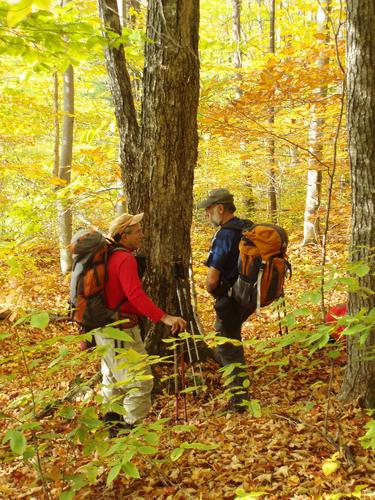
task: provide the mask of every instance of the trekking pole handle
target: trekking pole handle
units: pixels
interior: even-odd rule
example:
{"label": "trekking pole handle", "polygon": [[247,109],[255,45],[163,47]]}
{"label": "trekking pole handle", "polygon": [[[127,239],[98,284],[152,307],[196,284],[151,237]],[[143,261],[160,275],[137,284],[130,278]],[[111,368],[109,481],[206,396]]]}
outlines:
{"label": "trekking pole handle", "polygon": [[183,265],[182,261],[177,261],[179,262],[175,262],[173,266],[173,274],[176,279],[183,279],[185,278],[185,274]]}

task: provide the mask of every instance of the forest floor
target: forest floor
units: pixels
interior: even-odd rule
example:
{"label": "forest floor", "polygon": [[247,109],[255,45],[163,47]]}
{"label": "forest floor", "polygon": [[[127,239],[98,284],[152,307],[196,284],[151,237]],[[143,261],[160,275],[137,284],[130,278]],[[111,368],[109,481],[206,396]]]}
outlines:
{"label": "forest floor", "polygon": [[[133,461],[139,471],[140,479],[119,474],[110,485],[106,485],[108,470],[97,460],[94,478],[77,492],[75,498],[154,500],[264,498],[306,499],[375,498],[375,462],[373,453],[363,448],[359,439],[365,432],[364,426],[370,417],[355,404],[345,405],[337,398],[345,366],[345,348],[334,362],[327,353],[336,346],[316,351],[313,355],[297,346],[277,352],[267,359],[251,343],[246,349],[253,399],[259,403],[258,411],[235,414],[225,411],[227,401],[222,398],[222,382],[215,363],[210,360],[202,364],[208,390],[205,397],[196,399],[189,393],[187,397],[188,427],[173,428],[174,396],[165,391],[154,398],[152,410],[145,425],[151,426],[161,418],[171,418],[164,426],[156,454],[137,455]],[[0,393],[0,405],[3,419],[2,432],[28,420],[23,411],[29,405],[31,388],[35,394],[45,394],[45,400],[64,396],[69,390],[69,383],[79,377],[86,381],[98,371],[98,361],[80,354],[76,343],[67,357],[67,362],[57,371],[52,370],[55,357],[64,355],[63,344],[39,344],[44,340],[62,338],[75,330],[69,323],[50,323],[43,331],[25,324],[15,325],[15,318],[0,321],[1,352],[5,360],[2,365],[3,384]],[[50,498],[58,498],[62,491],[68,489],[67,476],[83,470],[92,455],[79,443],[73,446],[71,439],[64,439],[76,424],[75,418],[57,412],[40,420],[41,427],[34,433],[30,425],[24,425],[24,433],[31,443],[37,435],[44,485],[31,460],[27,461],[10,453],[8,442],[3,442],[0,448],[0,499],[45,499],[47,489]],[[51,310],[64,309],[68,292],[67,280],[60,276],[55,256],[42,251],[38,265],[39,279],[33,273],[22,283],[15,281],[2,289],[10,295],[21,297],[24,309]],[[307,267],[320,259],[318,249],[303,250],[295,243],[291,255],[294,266],[294,276],[290,286],[289,310],[299,308],[296,297],[311,288],[306,272]],[[260,318],[251,318],[244,325],[243,335],[245,339],[265,340],[280,337],[274,313],[265,310]],[[201,321],[206,331],[212,331],[213,319],[212,304],[202,287],[203,275],[198,266],[197,287]],[[344,257],[343,247],[332,243],[329,260],[339,263]],[[213,445],[210,449],[189,448],[182,443],[198,443]],[[332,457],[334,469],[328,476],[323,466]],[[304,318],[305,328],[313,328],[313,315]],[[0,305],[6,301],[5,295],[0,297]],[[98,383],[93,389],[94,395],[99,389]],[[331,300],[341,299],[332,294]]]}

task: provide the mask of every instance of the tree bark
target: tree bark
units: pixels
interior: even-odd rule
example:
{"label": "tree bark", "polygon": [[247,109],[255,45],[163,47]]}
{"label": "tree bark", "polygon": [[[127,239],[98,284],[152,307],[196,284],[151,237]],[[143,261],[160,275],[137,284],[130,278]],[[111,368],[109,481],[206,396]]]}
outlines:
{"label": "tree bark", "polygon": [[[309,149],[314,156],[310,155],[308,161],[307,187],[304,217],[304,234],[303,245],[318,244],[320,231],[320,222],[319,211],[321,202],[322,182],[322,171],[319,162],[323,157],[323,134],[325,122],[324,113],[324,109],[319,102],[323,101],[327,94],[327,86],[322,86],[317,88],[314,92],[316,103],[312,104],[309,134]],[[319,5],[317,17],[317,33],[326,33],[326,39],[316,41],[320,45],[329,43],[327,11],[329,13],[331,0],[326,0],[326,11]],[[329,60],[325,57],[320,57],[317,62],[317,66],[322,69],[329,64]]]}
{"label": "tree bark", "polygon": [[[136,213],[137,208],[129,195],[137,189],[137,179],[135,175],[138,167],[139,155],[138,156],[140,134],[133,97],[132,94],[130,77],[126,65],[125,55],[123,45],[121,45],[117,48],[109,44],[105,50],[106,65],[109,77],[109,84],[113,99],[116,119],[119,131],[120,143],[120,158],[122,178],[127,198],[128,211]],[[120,36],[122,32],[119,14],[116,0],[98,0],[99,10],[100,16],[105,28]]]}
{"label": "tree bark", "polygon": [[[374,260],[372,256],[375,243],[375,86],[375,37],[371,22],[375,16],[375,3],[371,0],[351,0],[348,4],[347,86],[348,96],[347,116],[348,120],[349,153],[352,184],[352,229],[350,254],[352,262],[365,261],[371,266],[371,272],[360,279],[360,286],[375,290]],[[375,330],[372,330],[364,345],[360,345],[358,336],[347,338],[348,362],[341,390],[341,398],[347,401],[358,399],[361,405],[368,408],[375,408],[375,362],[374,358]],[[355,314],[363,307],[370,309],[375,306],[375,295],[366,296],[353,293],[349,293],[349,314]],[[369,359],[372,350],[372,359]]]}
{"label": "tree bark", "polygon": [[53,99],[54,121],[54,163],[52,172],[53,176],[58,177],[59,173],[60,160],[59,159],[60,137],[59,109],[59,96],[58,89],[59,83],[58,78],[58,74],[56,71],[53,75],[54,95]]}
{"label": "tree bark", "polygon": [[[192,192],[194,169],[197,158],[197,111],[199,92],[198,32],[199,18],[199,0],[186,0],[181,4],[175,0],[149,0],[148,8],[146,42],[141,121],[141,126],[138,125],[123,48],[107,47],[106,59],[120,135],[120,146],[122,165],[122,175],[130,212],[145,212],[143,223],[145,238],[145,251],[148,257],[148,269],[144,282],[146,289],[157,304],[171,313],[179,313],[173,271],[173,264],[180,261],[187,277],[190,258],[190,231],[192,216]],[[100,12],[106,26],[120,35],[121,29],[116,12],[117,6],[115,0],[99,0]],[[151,336],[147,345],[149,352],[161,352],[163,330]],[[189,279],[184,277],[184,288],[189,293]],[[188,303],[191,309],[190,293]]]}
{"label": "tree bark", "polygon": [[[74,74],[73,67],[70,65],[63,74],[63,115],[60,165],[59,172],[59,178],[65,181],[65,185],[69,184],[71,179],[72,154],[73,144],[74,110]],[[70,271],[72,267],[72,257],[69,248],[72,235],[72,213],[69,204],[63,199],[57,200],[58,221],[60,245],[60,263],[61,269],[64,274]]]}
{"label": "tree bark", "polygon": [[[232,39],[235,45],[235,49],[233,55],[234,67],[239,69],[242,68],[242,63],[241,40],[241,0],[232,0]],[[239,83],[236,89],[236,99],[240,98],[242,94],[241,85],[242,76],[239,71],[236,76]]]}
{"label": "tree bark", "polygon": [[[269,169],[268,188],[269,212],[270,218],[273,223],[277,223],[277,208],[276,185],[275,153],[275,140],[271,135],[267,141]],[[270,53],[275,54],[275,0],[271,0],[270,18],[269,47]],[[275,109],[271,106],[268,111],[269,115],[268,123],[273,126],[275,118]]]}

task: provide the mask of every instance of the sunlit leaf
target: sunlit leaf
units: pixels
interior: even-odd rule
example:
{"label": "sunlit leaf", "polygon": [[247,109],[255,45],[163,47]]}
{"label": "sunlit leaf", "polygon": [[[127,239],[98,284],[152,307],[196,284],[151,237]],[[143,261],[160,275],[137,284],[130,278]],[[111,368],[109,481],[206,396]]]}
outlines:
{"label": "sunlit leaf", "polygon": [[137,479],[141,478],[137,467],[131,462],[124,462],[126,463],[122,464],[122,469],[125,473],[127,475],[130,477]]}
{"label": "sunlit leaf", "polygon": [[9,27],[13,27],[25,18],[30,13],[32,9],[32,5],[33,1],[31,0],[22,0],[22,1],[14,5],[9,9],[7,16],[7,22]]}
{"label": "sunlit leaf", "polygon": [[8,430],[5,435],[3,442],[5,442],[9,441],[11,450],[18,455],[22,455],[25,451],[27,442],[25,437],[23,433],[18,430]]}
{"label": "sunlit leaf", "polygon": [[106,482],[107,486],[110,486],[116,477],[117,477],[121,470],[122,464],[120,463],[115,465],[110,469],[110,470],[107,477],[107,481]]}
{"label": "sunlit leaf", "polygon": [[37,328],[42,330],[46,328],[49,323],[49,314],[45,312],[40,312],[42,313],[33,314],[31,317],[30,323],[32,327]]}

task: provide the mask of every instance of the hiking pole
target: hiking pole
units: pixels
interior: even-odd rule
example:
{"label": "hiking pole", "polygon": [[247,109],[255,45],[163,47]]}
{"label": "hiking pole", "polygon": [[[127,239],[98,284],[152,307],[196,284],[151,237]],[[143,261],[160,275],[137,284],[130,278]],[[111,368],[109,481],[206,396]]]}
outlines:
{"label": "hiking pole", "polygon": [[178,354],[177,349],[178,351],[177,342],[174,347],[174,378],[175,398],[175,422],[177,423],[179,419],[179,397],[178,376]]}
{"label": "hiking pole", "polygon": [[[188,354],[191,369],[196,396],[198,397],[199,393],[197,383],[195,372],[193,364],[193,359],[190,346],[189,339],[190,338],[186,338],[186,343]],[[174,269],[174,275],[176,279],[176,291],[178,300],[179,308],[181,316],[185,315],[184,314],[184,310],[183,310],[181,294],[179,287],[178,272],[177,264],[175,264]],[[190,326],[191,326],[191,322],[189,321]]]}
{"label": "hiking pole", "polygon": [[282,336],[283,334],[281,323],[282,317],[281,319],[280,308],[280,303],[277,307],[278,323],[279,335]]}
{"label": "hiking pole", "polygon": [[[180,356],[181,360],[180,368],[181,370],[181,390],[184,391],[186,386],[185,375],[185,366],[184,355],[184,351],[181,344]],[[182,397],[183,403],[184,421],[187,422],[187,409],[186,392],[183,392]]]}
{"label": "hiking pole", "polygon": [[[186,423],[187,421],[187,412],[186,397],[186,393],[181,394],[179,384],[179,379],[181,382],[181,392],[185,389],[186,384],[185,379],[185,374],[184,353],[180,342],[179,346],[176,341],[174,349],[174,374],[175,384],[174,382],[175,390],[175,419],[176,425],[180,419],[179,415],[180,405],[180,401],[182,398],[183,406],[183,418]],[[179,354],[178,350],[180,346],[180,352]],[[180,360],[180,366],[178,365]]]}
{"label": "hiking pole", "polygon": [[[190,329],[192,336],[195,353],[198,364],[199,372],[201,380],[203,386],[205,382],[202,369],[200,357],[194,333],[194,323],[191,319],[189,312],[188,303],[189,303],[186,290],[183,285],[182,288],[185,304],[186,311],[186,315],[188,318]],[[174,272],[177,284],[177,291],[178,297],[181,313],[182,313],[181,297],[179,291],[179,285],[182,281],[185,276],[183,266],[181,262],[176,262],[174,268]],[[191,359],[190,346],[187,339],[188,350],[189,352],[189,357],[190,363],[192,363]]]}
{"label": "hiking pole", "polygon": [[[281,306],[283,310],[283,314],[284,318],[282,319],[285,319],[287,315],[285,299],[284,291],[283,290],[282,297],[282,301]],[[289,332],[287,324],[285,324],[285,334],[288,334]]]}

